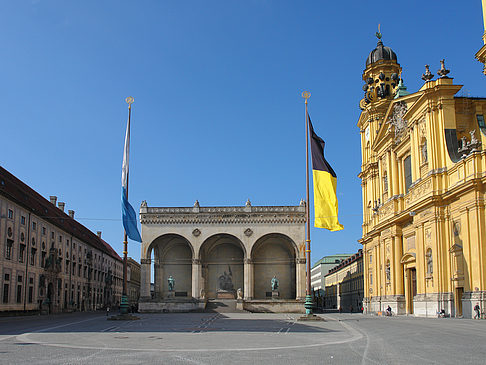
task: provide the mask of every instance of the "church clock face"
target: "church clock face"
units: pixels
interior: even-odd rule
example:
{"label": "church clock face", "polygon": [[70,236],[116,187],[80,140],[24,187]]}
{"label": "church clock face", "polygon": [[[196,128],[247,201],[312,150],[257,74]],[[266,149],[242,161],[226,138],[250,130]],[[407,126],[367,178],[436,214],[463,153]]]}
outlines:
{"label": "church clock face", "polygon": [[365,137],[366,141],[369,141],[370,135],[370,130],[369,125],[365,130]]}

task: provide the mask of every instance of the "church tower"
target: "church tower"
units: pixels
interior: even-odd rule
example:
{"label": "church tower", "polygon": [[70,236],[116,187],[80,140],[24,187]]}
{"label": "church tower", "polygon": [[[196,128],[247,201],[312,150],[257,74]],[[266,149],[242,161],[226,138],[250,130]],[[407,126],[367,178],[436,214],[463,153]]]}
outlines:
{"label": "church tower", "polygon": [[484,25],[484,32],[482,37],[484,45],[482,47],[476,54],[476,59],[480,62],[484,64],[484,67],[483,72],[486,76],[486,0],[482,0],[483,21]]}

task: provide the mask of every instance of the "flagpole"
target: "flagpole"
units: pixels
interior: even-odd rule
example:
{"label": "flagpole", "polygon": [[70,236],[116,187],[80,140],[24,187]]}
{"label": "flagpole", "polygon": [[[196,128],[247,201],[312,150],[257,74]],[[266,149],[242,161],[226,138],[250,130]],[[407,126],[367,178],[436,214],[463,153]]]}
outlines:
{"label": "flagpole", "polygon": [[311,259],[310,252],[311,254],[310,242],[311,244],[310,233],[310,207],[309,188],[310,184],[309,179],[309,139],[308,106],[308,100],[311,95],[309,91],[303,91],[302,96],[305,100],[305,117],[306,139],[306,208],[306,246],[305,250],[306,256],[306,297],[304,306],[305,306],[307,316],[313,316],[313,301],[311,293],[311,264],[310,266]]}
{"label": "flagpole", "polygon": [[[123,256],[123,284],[121,301],[120,306],[120,314],[128,314],[129,305],[127,295],[127,262],[128,246],[128,242],[126,230],[124,230],[124,238],[123,245],[124,243]],[[130,96],[125,99],[128,105],[128,135],[130,135],[131,109],[131,105],[134,101],[134,98]],[[127,171],[126,197],[128,202],[128,191],[129,175],[129,171]]]}

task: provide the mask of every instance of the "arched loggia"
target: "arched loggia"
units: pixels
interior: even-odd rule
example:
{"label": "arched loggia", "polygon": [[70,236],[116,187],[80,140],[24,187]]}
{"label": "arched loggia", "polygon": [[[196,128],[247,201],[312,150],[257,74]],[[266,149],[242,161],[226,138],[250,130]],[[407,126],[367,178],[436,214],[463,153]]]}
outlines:
{"label": "arched loggia", "polygon": [[236,292],[239,288],[243,288],[244,276],[244,259],[246,255],[244,247],[240,240],[234,236],[227,234],[217,234],[210,237],[203,242],[200,251],[200,257],[202,268],[202,287],[207,298],[235,298]]}
{"label": "arched loggia", "polygon": [[279,294],[278,299],[296,299],[296,263],[297,247],[291,238],[282,234],[272,233],[264,236],[258,239],[252,249],[251,257],[254,267],[254,276],[259,279],[254,281],[254,298],[259,299],[265,299],[271,297],[271,290],[272,292],[271,282],[274,275],[278,280],[279,284],[278,289]]}
{"label": "arched loggia", "polygon": [[193,248],[189,241],[182,236],[175,234],[166,234],[155,239],[150,246],[148,250],[148,255],[152,258],[154,278],[154,297],[162,299],[168,297],[168,277],[171,276],[175,281],[174,291],[176,296],[183,297],[190,297],[192,292],[192,270]]}

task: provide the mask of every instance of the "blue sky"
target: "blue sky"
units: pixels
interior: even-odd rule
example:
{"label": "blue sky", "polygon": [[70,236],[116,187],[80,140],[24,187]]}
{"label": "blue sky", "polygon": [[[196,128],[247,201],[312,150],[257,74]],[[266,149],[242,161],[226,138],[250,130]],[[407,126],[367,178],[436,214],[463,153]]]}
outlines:
{"label": "blue sky", "polygon": [[[359,131],[356,125],[360,111],[357,105],[363,94],[361,77],[367,55],[376,45],[375,33],[380,22],[384,44],[393,48],[402,67],[405,84],[412,93],[420,88],[425,64],[430,64],[434,74],[439,67],[439,60],[445,58],[455,83],[465,85],[460,95],[484,96],[485,78],[474,55],[482,44],[483,25],[480,1],[410,1],[406,2],[374,1],[285,1],[281,0],[213,1],[38,1],[2,2],[0,14],[0,29],[2,34],[0,95],[2,150],[0,164],[44,196],[55,195],[76,213],[78,220],[94,231],[102,230],[104,238],[121,254],[123,233],[120,216],[121,164],[127,109],[124,98],[134,96],[130,166],[130,200],[136,211],[143,199],[151,206],[192,206],[197,198],[202,206],[243,205],[249,197],[253,205],[297,205],[305,193],[305,143],[303,90],[310,90],[309,109],[316,132],[326,141],[326,157],[337,173],[340,220],[346,229],[335,233],[312,228],[312,264],[323,255],[357,251],[360,247],[362,212],[361,204]],[[130,241],[129,256],[139,259],[140,245]]]}

